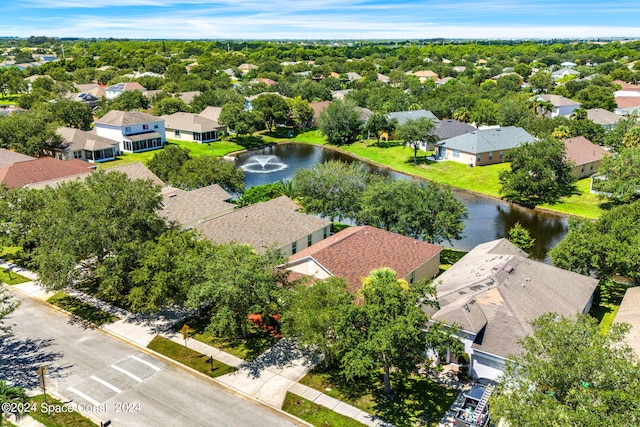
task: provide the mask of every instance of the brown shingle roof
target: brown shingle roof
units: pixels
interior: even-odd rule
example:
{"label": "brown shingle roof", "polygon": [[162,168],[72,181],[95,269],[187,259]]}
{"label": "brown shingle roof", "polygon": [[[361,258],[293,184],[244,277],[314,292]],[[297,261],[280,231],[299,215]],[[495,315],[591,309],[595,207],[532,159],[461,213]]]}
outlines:
{"label": "brown shingle roof", "polygon": [[349,290],[354,293],[361,288],[361,278],[368,276],[372,270],[384,267],[389,267],[396,271],[399,277],[404,277],[438,254],[443,248],[428,243],[370,226],[359,226],[348,228],[301,251],[290,257],[290,262],[311,257],[333,275],[347,280]]}
{"label": "brown shingle roof", "polygon": [[0,168],[0,182],[3,182],[7,188],[19,188],[29,184],[82,174],[90,171],[93,165],[81,160],[73,159],[64,161],[50,157],[43,157],[37,159],[16,163]]}
{"label": "brown shingle roof", "polygon": [[639,357],[640,355],[640,310],[637,308],[640,307],[640,287],[631,287],[628,288],[620,305],[619,310],[615,318],[614,322],[619,323],[627,323],[631,325],[631,328],[629,332],[626,336],[626,341],[634,350]]}
{"label": "brown shingle roof", "polygon": [[531,321],[545,313],[553,312],[566,316],[573,316],[582,311],[588,306],[598,281],[592,278],[528,259],[525,254],[505,239],[499,239],[476,247],[435,280],[438,301],[440,308],[432,317],[436,320],[458,325],[462,330],[478,334],[473,348],[503,357],[521,352],[518,342],[532,331]]}
{"label": "brown shingle roof", "polygon": [[117,148],[118,142],[98,135],[92,132],[83,131],[78,129],[67,127],[59,127],[56,132],[63,138],[65,142],[62,148],[67,151],[75,151],[84,149],[92,151],[113,148]]}
{"label": "brown shingle roof", "polygon": [[161,118],[165,120],[165,127],[168,129],[175,129],[194,132],[207,132],[222,128],[222,127],[218,122],[202,116],[191,113],[183,112],[177,112],[173,114],[161,116]]}
{"label": "brown shingle roof", "polygon": [[214,121],[219,122],[219,118],[221,111],[221,107],[208,106],[206,109],[199,113],[199,116],[207,118]]}
{"label": "brown shingle roof", "polygon": [[581,136],[565,139],[564,142],[566,149],[566,158],[576,165],[580,165],[589,163],[600,160],[608,152],[602,147],[594,144],[587,139]]}
{"label": "brown shingle roof", "polygon": [[250,244],[258,252],[263,252],[265,248],[275,243],[283,247],[331,224],[330,221],[301,213],[297,212],[298,206],[285,195],[269,201],[257,203],[234,211],[198,224],[194,228],[201,232],[203,236],[216,243],[225,243],[233,241],[244,244]]}
{"label": "brown shingle roof", "polygon": [[615,125],[623,116],[607,110],[597,108],[595,109],[587,109],[587,118],[597,124],[604,125]]}
{"label": "brown shingle roof", "polygon": [[640,97],[632,96],[618,96],[620,97],[615,97],[615,100],[618,108],[629,108],[640,107]]}

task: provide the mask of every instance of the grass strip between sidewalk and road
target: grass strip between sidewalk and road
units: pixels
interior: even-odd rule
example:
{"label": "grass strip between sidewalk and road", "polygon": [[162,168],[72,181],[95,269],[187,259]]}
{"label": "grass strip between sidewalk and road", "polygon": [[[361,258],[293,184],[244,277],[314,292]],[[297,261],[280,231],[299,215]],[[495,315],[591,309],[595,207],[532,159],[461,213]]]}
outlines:
{"label": "grass strip between sidewalk and road", "polygon": [[317,427],[331,427],[335,426],[346,427],[360,427],[365,425],[330,409],[307,400],[290,392],[287,392],[282,408],[282,410],[303,420]]}
{"label": "grass strip between sidewalk and road", "polygon": [[5,283],[9,285],[14,285],[22,283],[29,282],[30,279],[20,275],[7,269],[8,270],[0,270],[0,283]]}
{"label": "grass strip between sidewalk and road", "polygon": [[212,378],[224,375],[235,371],[236,369],[217,360],[210,361],[210,356],[198,352],[160,336],[156,336],[149,344],[147,348],[155,351],[180,363],[198,371]]}
{"label": "grass strip between sidewalk and road", "polygon": [[97,326],[108,324],[121,319],[116,316],[84,302],[72,296],[68,295],[63,292],[58,292],[46,300],[47,302],[69,312],[73,315],[81,318],[88,322]]}
{"label": "grass strip between sidewalk and road", "polygon": [[47,411],[42,411],[45,401],[44,394],[32,396],[29,400],[35,404],[36,411],[30,411],[28,415],[48,427],[95,427],[96,425],[93,421],[74,410],[69,412],[61,412],[55,410],[68,406],[48,395],[47,396],[47,401],[44,408],[51,408]]}

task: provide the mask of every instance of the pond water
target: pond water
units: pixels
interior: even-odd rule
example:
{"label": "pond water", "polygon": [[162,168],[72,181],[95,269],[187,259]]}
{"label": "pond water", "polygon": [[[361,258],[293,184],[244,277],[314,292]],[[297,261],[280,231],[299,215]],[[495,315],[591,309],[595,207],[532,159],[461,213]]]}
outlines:
{"label": "pond water", "polygon": [[[456,190],[455,195],[467,206],[468,214],[462,238],[451,243],[445,242],[443,246],[450,246],[456,249],[468,251],[478,244],[504,237],[510,228],[517,222],[530,231],[532,237],[536,238],[534,247],[529,251],[532,258],[549,262],[548,252],[566,235],[568,228],[568,220],[563,216],[537,210],[524,208],[517,205],[483,196]],[[236,164],[245,172],[245,187],[267,184],[292,178],[298,169],[311,167],[329,160],[359,161],[349,156],[321,146],[291,143],[267,147],[238,155]],[[368,165],[372,170],[405,179],[409,176]]]}

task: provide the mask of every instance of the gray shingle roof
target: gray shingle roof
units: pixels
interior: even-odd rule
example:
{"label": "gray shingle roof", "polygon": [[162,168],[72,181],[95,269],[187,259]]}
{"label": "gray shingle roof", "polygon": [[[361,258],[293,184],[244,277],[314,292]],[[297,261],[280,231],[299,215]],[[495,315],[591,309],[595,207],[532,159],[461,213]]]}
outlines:
{"label": "gray shingle roof", "polygon": [[136,111],[131,112],[127,111],[112,110],[95,122],[99,124],[107,124],[120,126],[140,124],[151,123],[163,121],[162,119],[142,112]]}
{"label": "gray shingle roof", "polygon": [[437,117],[431,112],[427,110],[413,110],[411,111],[392,112],[387,114],[387,118],[391,119],[394,118],[398,120],[398,125],[402,125],[407,121],[411,119],[413,120],[424,117],[434,120],[437,124],[438,120]]}
{"label": "gray shingle roof", "polygon": [[117,148],[118,142],[98,135],[92,132],[84,131],[68,127],[59,127],[56,132],[64,139],[65,143],[62,148],[66,151],[90,150],[88,151],[102,150],[112,148]]}
{"label": "gray shingle roof", "polygon": [[275,243],[282,247],[325,227],[331,225],[330,221],[301,213],[297,212],[298,206],[285,195],[269,201],[257,203],[234,211],[198,224],[194,228],[201,232],[204,237],[216,243],[225,243],[233,241],[244,244],[249,244],[258,252],[263,252],[265,248]]}
{"label": "gray shingle roof", "polygon": [[508,150],[519,146],[526,142],[532,142],[536,139],[523,129],[518,127],[509,126],[501,128],[481,129],[441,141],[437,144],[447,148],[475,154],[495,151]]}
{"label": "gray shingle roof", "polygon": [[0,168],[10,165],[14,163],[32,160],[35,160],[35,157],[29,156],[19,153],[14,152],[0,147]]}
{"label": "gray shingle roof", "polygon": [[437,125],[434,133],[439,140],[447,139],[462,135],[477,130],[475,127],[469,124],[452,119],[440,120]]}
{"label": "gray shingle roof", "polygon": [[634,350],[639,357],[640,355],[640,310],[637,309],[640,307],[640,287],[631,287],[627,289],[614,321],[615,323],[627,323],[631,325],[631,328],[629,332],[626,336],[626,341]]}
{"label": "gray shingle roof", "polygon": [[503,357],[522,351],[517,342],[532,332],[531,321],[548,312],[553,312],[566,316],[573,316],[585,309],[589,303],[598,281],[592,278],[528,259],[525,254],[505,239],[499,239],[476,247],[435,280],[438,301],[441,308],[431,317],[446,323],[457,324],[462,330],[478,334],[473,348]]}
{"label": "gray shingle roof", "polygon": [[551,102],[555,107],[570,106],[578,105],[578,106],[582,105],[580,103],[560,95],[550,94],[542,94],[536,96],[539,98]]}
{"label": "gray shingle roof", "polygon": [[165,127],[168,129],[175,129],[194,132],[206,132],[218,129],[222,127],[217,121],[191,113],[183,112],[177,112],[173,114],[161,116],[165,121]]}
{"label": "gray shingle roof", "polygon": [[185,227],[193,226],[197,223],[231,212],[235,208],[235,204],[225,202],[233,197],[218,185],[216,184],[210,186],[204,187],[191,191],[186,191],[179,189],[165,186],[162,190],[163,202],[163,207],[158,214],[168,221],[175,222]]}

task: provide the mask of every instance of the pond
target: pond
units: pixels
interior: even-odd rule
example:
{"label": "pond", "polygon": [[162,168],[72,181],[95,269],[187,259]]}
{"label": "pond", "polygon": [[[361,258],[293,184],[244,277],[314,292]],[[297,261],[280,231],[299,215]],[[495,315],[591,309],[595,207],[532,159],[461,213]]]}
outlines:
{"label": "pond", "polygon": [[[481,243],[504,237],[510,228],[517,222],[530,231],[532,237],[536,239],[534,247],[529,251],[532,258],[549,262],[548,252],[566,235],[568,228],[567,218],[560,215],[533,209],[528,209],[503,201],[462,191],[455,191],[456,197],[466,205],[468,213],[462,238],[443,245],[467,251]],[[298,169],[311,167],[329,160],[359,161],[351,157],[322,146],[292,143],[267,147],[238,155],[236,164],[245,172],[245,187],[267,184],[292,178]],[[410,177],[367,164],[374,171],[405,179]]]}

